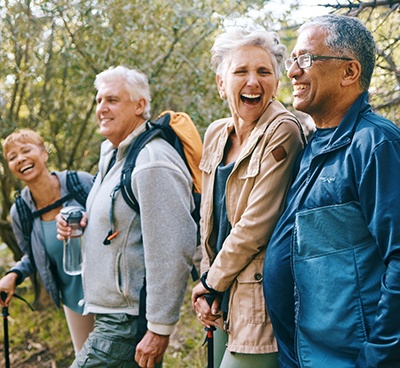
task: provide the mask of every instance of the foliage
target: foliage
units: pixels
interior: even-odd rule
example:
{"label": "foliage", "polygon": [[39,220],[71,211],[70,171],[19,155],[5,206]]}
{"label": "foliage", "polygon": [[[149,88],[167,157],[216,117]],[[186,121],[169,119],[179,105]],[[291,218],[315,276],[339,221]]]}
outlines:
{"label": "foliage", "polygon": [[[153,117],[166,108],[189,112],[202,134],[210,122],[228,114],[227,105],[220,102],[215,85],[215,76],[209,63],[211,45],[223,25],[242,24],[251,21],[277,31],[290,52],[295,43],[297,23],[291,16],[291,8],[278,17],[263,10],[264,1],[260,0],[196,0],[189,2],[181,0],[149,0],[143,3],[136,0],[0,0],[0,133],[3,138],[18,127],[28,127],[36,130],[44,137],[50,153],[50,168],[87,170],[95,174],[102,137],[98,134],[94,116],[95,107],[93,81],[97,73],[111,66],[124,65],[140,69],[148,75],[151,84]],[[371,89],[371,104],[383,115],[400,124],[400,54],[398,30],[400,0],[365,2],[354,0],[341,3],[332,1],[330,9],[335,12],[359,17],[374,34],[379,52]],[[17,301],[12,308],[17,317],[11,317],[12,342],[25,368],[31,359],[40,359],[38,343],[46,342],[42,347],[61,368],[73,354],[62,312],[50,308],[31,314]],[[201,347],[203,332],[194,319],[187,300],[181,322],[165,359],[166,367],[187,367],[204,366],[204,351]],[[13,192],[22,186],[10,173],[2,154],[0,157],[0,237],[12,251],[14,261],[21,255],[12,233],[8,218]],[[292,97],[290,82],[287,77],[282,76],[279,98],[290,109]],[[31,292],[27,281],[27,296]]]}
{"label": "foliage", "polygon": [[[98,134],[94,116],[95,104],[93,82],[96,74],[110,66],[121,64],[143,70],[149,77],[152,90],[153,117],[165,109],[182,110],[190,114],[202,133],[210,121],[227,114],[227,107],[222,107],[215,88],[214,75],[209,65],[209,50],[223,20],[222,14],[229,14],[233,17],[245,14],[247,9],[262,4],[260,0],[228,0],[216,2],[209,0],[198,0],[188,4],[184,1],[151,0],[146,2],[122,0],[77,0],[73,1],[35,0],[15,1],[0,1],[0,40],[2,44],[0,56],[0,133],[3,138],[18,127],[29,127],[39,132],[45,140],[50,153],[50,169],[77,169],[95,172],[102,137]],[[9,172],[4,158],[0,155],[0,237],[14,251],[16,260],[20,255],[7,218],[12,202],[12,193],[21,186]]]}
{"label": "foliage", "polygon": [[[210,66],[209,50],[222,25],[241,24],[251,21],[277,31],[290,51],[295,42],[296,20],[290,17],[292,8],[278,17],[264,10],[265,1],[257,0],[226,0],[222,1],[198,0],[188,3],[182,0],[150,0],[146,2],[118,0],[26,0],[22,2],[14,0],[0,0],[0,40],[2,44],[0,51],[0,131],[2,138],[18,127],[29,127],[38,131],[44,138],[50,152],[50,169],[72,168],[95,172],[102,137],[98,134],[94,116],[95,107],[93,81],[96,74],[110,66],[121,64],[141,69],[148,75],[151,84],[153,117],[165,109],[181,110],[189,112],[202,134],[210,122],[228,114],[228,107],[219,99],[215,86],[215,76]],[[384,115],[399,123],[400,84],[399,67],[400,52],[398,32],[399,0],[392,1],[392,6],[367,6],[356,0],[345,5],[331,4],[332,11],[359,16],[374,34],[380,52],[371,90],[371,103]],[[0,237],[13,250],[16,260],[20,255],[9,225],[8,215],[12,202],[12,192],[22,187],[9,172],[4,158],[0,155]],[[291,86],[287,77],[283,75],[278,98],[291,109]]]}
{"label": "foliage", "polygon": [[359,16],[373,33],[378,49],[378,56],[376,66],[373,77],[371,92],[371,103],[376,109],[381,114],[400,125],[400,41],[399,32],[400,10],[400,3],[395,7],[381,7],[372,11],[371,9],[364,10]]}

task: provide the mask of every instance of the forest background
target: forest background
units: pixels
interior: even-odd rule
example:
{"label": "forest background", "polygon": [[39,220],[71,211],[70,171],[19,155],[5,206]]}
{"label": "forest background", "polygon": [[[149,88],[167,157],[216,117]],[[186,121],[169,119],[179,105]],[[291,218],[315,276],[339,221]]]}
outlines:
{"label": "forest background", "polygon": [[[261,0],[149,0],[145,2],[136,0],[0,0],[0,134],[1,140],[17,128],[28,127],[37,131],[43,136],[50,154],[49,169],[76,169],[96,173],[102,136],[98,132],[94,114],[95,104],[93,82],[96,74],[111,66],[124,65],[142,70],[148,75],[151,87],[153,118],[166,109],[188,112],[202,135],[211,121],[229,115],[228,106],[220,100],[215,85],[215,75],[211,68],[209,51],[215,38],[225,27],[255,23],[277,32],[290,52],[295,43],[299,21],[308,17],[299,1]],[[325,12],[346,14],[360,18],[372,32],[378,47],[378,57],[370,91],[370,101],[375,111],[400,125],[400,0],[352,1],[324,1]],[[12,367],[67,367],[74,355],[62,312],[53,307],[43,292],[36,302],[36,311],[32,312],[20,301],[13,301],[9,311],[11,357]],[[165,357],[165,367],[205,367],[206,351],[202,346],[204,332],[195,320],[189,304],[190,281],[180,321]],[[14,199],[14,193],[23,186],[12,176],[0,151],[0,278],[21,255],[10,226],[9,211]],[[288,78],[283,74],[278,99],[291,110],[291,86]],[[19,287],[19,293],[33,303],[36,298],[28,279]],[[308,128],[311,122],[304,114],[298,115]],[[0,349],[4,339],[0,336]]]}

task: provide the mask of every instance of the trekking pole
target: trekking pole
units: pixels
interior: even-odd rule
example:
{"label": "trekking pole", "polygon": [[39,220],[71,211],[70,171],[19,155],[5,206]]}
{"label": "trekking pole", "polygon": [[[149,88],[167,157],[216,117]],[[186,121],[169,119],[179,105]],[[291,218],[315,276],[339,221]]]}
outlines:
{"label": "trekking pole", "polygon": [[[211,327],[206,327],[205,330],[207,332],[205,341],[207,341],[208,357],[208,368],[214,368],[214,353],[213,336],[213,332],[217,329],[213,326],[209,326]],[[208,293],[204,295],[206,300],[210,306],[211,307],[213,302],[215,298],[215,295]]]}
{"label": "trekking pole", "polygon": [[[8,321],[8,307],[4,306],[2,309],[4,337],[4,346],[5,364],[5,368],[10,368],[9,342]],[[32,311],[34,311],[34,309],[27,300],[26,300],[22,297],[16,294],[13,296],[25,302]],[[3,291],[0,294],[1,299],[4,303],[7,297],[7,293]]]}
{"label": "trekking pole", "polygon": [[[5,364],[5,368],[10,368],[9,346],[8,323],[8,307],[4,306],[3,305],[2,312],[3,319],[4,339],[4,346]],[[6,301],[7,295],[3,290],[1,293],[1,298],[4,303],[5,299]]]}

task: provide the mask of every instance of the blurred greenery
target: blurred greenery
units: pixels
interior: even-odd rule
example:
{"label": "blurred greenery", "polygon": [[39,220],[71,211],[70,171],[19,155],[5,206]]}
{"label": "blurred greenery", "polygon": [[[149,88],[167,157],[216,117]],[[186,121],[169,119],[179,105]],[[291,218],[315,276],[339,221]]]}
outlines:
{"label": "blurred greenery", "polygon": [[[53,304],[43,294],[45,300],[40,309],[32,312],[24,302],[14,297],[8,310],[9,339],[11,367],[36,368],[68,368],[74,358],[74,354],[63,310],[55,308]],[[191,307],[190,296],[194,283],[190,279],[181,312],[180,320],[170,340],[170,344],[164,358],[164,368],[201,368],[206,366],[207,346],[202,346],[205,336],[205,332],[202,327],[197,321]],[[3,246],[0,250],[0,274],[4,274],[9,268],[13,262],[10,250]],[[17,293],[31,303],[34,299],[34,294],[29,281],[25,281],[17,288]],[[0,324],[0,367],[4,363],[3,347],[4,337],[2,320]]]}
{"label": "blurred greenery", "polygon": [[[295,43],[298,21],[291,13],[300,6],[293,0],[290,8],[284,7],[285,0],[275,0],[276,10],[287,9],[276,14],[266,10],[271,0],[192,0],[150,0],[143,2],[136,0],[0,0],[0,141],[18,127],[28,127],[37,131],[43,136],[50,154],[50,169],[77,169],[96,173],[100,142],[104,139],[98,134],[94,114],[95,104],[93,82],[96,74],[110,66],[123,65],[140,69],[148,75],[151,87],[153,118],[165,109],[189,112],[202,135],[210,122],[229,114],[227,104],[220,101],[215,84],[215,76],[210,66],[210,49],[216,36],[225,25],[257,23],[277,32],[290,52]],[[399,0],[387,1],[383,7],[375,2],[363,2],[352,0],[341,5],[333,0],[330,11],[359,17],[373,33],[378,47],[378,57],[370,92],[371,105],[380,113],[400,125],[400,93]],[[10,326],[12,353],[17,367],[65,367],[72,356],[72,347],[62,312],[43,303],[40,311],[30,312],[22,302],[15,300],[10,308]],[[205,348],[201,347],[204,333],[193,317],[187,295],[182,312],[182,318],[165,359],[165,367],[204,367]],[[0,277],[7,270],[10,263],[19,259],[21,254],[11,230],[9,214],[14,192],[23,186],[10,173],[4,158],[0,153],[0,239],[9,249],[1,249],[0,260],[7,260],[0,268]],[[289,79],[283,75],[278,97],[290,110],[292,97]],[[21,293],[32,301],[33,297],[29,279],[22,284]]]}
{"label": "blurred greenery", "polygon": [[[151,87],[153,118],[166,109],[188,112],[202,135],[210,122],[229,114],[228,105],[220,100],[215,84],[215,75],[210,65],[210,49],[216,36],[225,26],[256,24],[277,32],[290,53],[296,38],[297,20],[291,13],[300,7],[295,0],[288,7],[283,0],[274,0],[276,13],[267,5],[272,1],[254,0],[197,0],[189,2],[182,0],[150,0],[143,2],[136,0],[61,0],[0,0],[0,134],[3,139],[19,126],[37,130],[44,138],[50,154],[49,169],[77,169],[96,173],[100,144],[103,139],[98,132],[94,114],[95,107],[93,82],[96,74],[109,67],[121,64],[140,69],[148,75]],[[361,7],[359,1],[353,0],[342,6],[332,4],[331,11],[360,17],[373,33],[378,46],[378,59],[371,89],[371,104],[383,115],[399,124],[400,116],[400,53],[398,32],[400,0],[395,0],[383,7],[369,3]],[[13,250],[15,260],[21,256],[11,230],[8,216],[14,192],[23,186],[10,173],[4,157],[0,154],[0,238]],[[283,75],[278,97],[290,110],[292,97],[289,79]]]}

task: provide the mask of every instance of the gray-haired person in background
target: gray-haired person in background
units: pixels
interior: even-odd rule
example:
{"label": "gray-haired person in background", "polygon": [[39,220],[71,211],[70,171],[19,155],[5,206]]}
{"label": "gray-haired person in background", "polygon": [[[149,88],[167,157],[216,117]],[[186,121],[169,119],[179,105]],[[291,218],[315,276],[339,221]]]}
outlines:
{"label": "gray-haired person in background", "polygon": [[374,67],[376,50],[372,35],[358,19],[339,15],[326,15],[312,19],[301,27],[296,45],[285,65],[293,85],[294,108],[311,115],[315,122],[317,129],[304,151],[297,169],[297,175],[288,195],[285,211],[281,217],[270,240],[265,260],[264,285],[266,300],[278,342],[280,367],[379,368],[400,368],[400,204],[400,129],[390,121],[376,114],[368,103],[368,90]]}
{"label": "gray-haired person in background", "polygon": [[[275,99],[286,50],[275,33],[260,29],[233,28],[220,35],[216,40],[212,49],[212,61],[216,74],[217,87],[222,99],[227,99],[232,116],[213,122],[205,134],[201,167],[203,174],[203,183],[201,213],[201,242],[203,253],[201,268],[203,274],[201,282],[193,289],[192,298],[193,307],[200,322],[205,326],[218,326],[215,336],[215,367],[232,368],[277,368],[277,346],[263,296],[262,283],[262,271],[265,252],[270,236],[283,209],[285,196],[291,181],[295,158],[303,146],[301,129],[298,120]],[[206,293],[216,299],[210,308],[205,297]]]}

